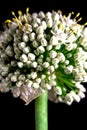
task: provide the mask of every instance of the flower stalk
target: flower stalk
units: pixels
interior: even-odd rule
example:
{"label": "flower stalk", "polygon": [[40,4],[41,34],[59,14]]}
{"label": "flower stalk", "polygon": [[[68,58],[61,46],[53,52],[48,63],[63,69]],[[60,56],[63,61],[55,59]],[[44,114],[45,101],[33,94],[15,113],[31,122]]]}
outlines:
{"label": "flower stalk", "polygon": [[47,91],[42,94],[42,95],[35,99],[35,130],[48,130],[48,92]]}

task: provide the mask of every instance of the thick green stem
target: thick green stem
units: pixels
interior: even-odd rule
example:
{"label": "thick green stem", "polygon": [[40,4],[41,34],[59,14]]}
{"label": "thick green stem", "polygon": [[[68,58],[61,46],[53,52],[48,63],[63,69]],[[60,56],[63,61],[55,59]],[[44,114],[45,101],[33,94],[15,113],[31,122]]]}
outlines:
{"label": "thick green stem", "polygon": [[36,99],[35,100],[35,129],[38,130],[48,130],[48,92],[47,91],[45,92],[40,96]]}

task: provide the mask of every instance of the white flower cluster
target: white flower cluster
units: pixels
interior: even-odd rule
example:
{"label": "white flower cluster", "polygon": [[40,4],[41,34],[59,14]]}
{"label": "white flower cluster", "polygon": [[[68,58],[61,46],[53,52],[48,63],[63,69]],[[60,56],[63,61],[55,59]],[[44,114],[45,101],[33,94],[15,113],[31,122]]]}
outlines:
{"label": "white flower cluster", "polygon": [[[69,105],[74,101],[78,102],[85,97],[85,93],[86,89],[84,87],[81,83],[83,82],[87,82],[87,29],[85,25],[81,25],[77,23],[76,19],[71,19],[71,12],[67,17],[60,12],[54,11],[45,13],[41,11],[38,13],[29,14],[29,10],[27,7],[26,14],[22,14],[22,12],[18,10],[18,19],[13,11],[12,13],[15,17],[11,20],[6,20],[7,24],[6,28],[0,35],[0,92],[7,92],[11,90],[14,97],[19,97],[24,100],[27,104],[34,99],[47,90],[51,93],[49,98],[55,102],[63,102]],[[53,99],[53,95],[57,95],[55,99]],[[78,13],[76,17],[80,16]]]}

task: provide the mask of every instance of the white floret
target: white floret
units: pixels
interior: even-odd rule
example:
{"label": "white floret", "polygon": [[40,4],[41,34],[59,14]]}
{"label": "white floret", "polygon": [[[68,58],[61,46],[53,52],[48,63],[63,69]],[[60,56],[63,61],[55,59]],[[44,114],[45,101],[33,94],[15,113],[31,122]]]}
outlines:
{"label": "white floret", "polygon": [[49,54],[50,58],[52,58],[52,59],[56,57],[57,56],[57,52],[53,50],[51,50]]}
{"label": "white floret", "polygon": [[27,87],[32,87],[33,82],[30,80],[28,79],[24,82],[26,82]]}
{"label": "white floret", "polygon": [[41,19],[45,18],[45,15],[43,11],[40,11],[38,15]]}
{"label": "white floret", "polygon": [[53,90],[57,93],[55,94],[62,95],[62,91],[61,87],[57,86],[53,88],[55,89]]}
{"label": "white floret", "polygon": [[37,26],[36,33],[39,34],[43,34],[44,30],[42,25],[38,27]]}
{"label": "white floret", "polygon": [[47,25],[45,21],[42,21],[41,24],[41,25],[45,31],[46,27],[47,29]]}
{"label": "white floret", "polygon": [[49,63],[48,62],[44,62],[43,65],[44,68],[48,68],[49,67]]}
{"label": "white floret", "polygon": [[41,82],[41,78],[36,78],[35,80],[39,85]]}
{"label": "white floret", "polygon": [[28,42],[29,40],[29,38],[27,34],[23,34],[23,40],[24,42]]}
{"label": "white floret", "polygon": [[78,75],[75,76],[75,81],[80,82],[84,81],[83,80],[83,77],[82,76],[78,74]]}
{"label": "white floret", "polygon": [[41,23],[41,19],[39,18],[37,18],[35,19],[36,23],[40,25]]}
{"label": "white floret", "polygon": [[53,45],[58,45],[58,41],[57,37],[53,35],[50,39],[50,44]]}
{"label": "white floret", "polygon": [[41,77],[42,80],[46,78],[46,75],[42,74]]}
{"label": "white floret", "polygon": [[38,65],[37,68],[38,71],[42,71],[43,69],[44,68],[40,65]]}
{"label": "white floret", "polygon": [[47,12],[45,16],[46,16],[46,19],[52,19],[52,15],[51,12]]}
{"label": "white floret", "polygon": [[30,41],[34,41],[35,39],[35,33],[33,32],[29,34]]}
{"label": "white floret", "polygon": [[59,50],[61,47],[61,45],[58,41],[58,43],[55,47],[56,50]]}
{"label": "white floret", "polygon": [[64,71],[67,75],[68,74],[72,73],[73,67],[74,66],[70,65],[66,67],[65,66]]}
{"label": "white floret", "polygon": [[53,67],[52,65],[48,67],[48,71],[51,73],[54,72],[55,68],[54,70],[54,65]]}
{"label": "white floret", "polygon": [[26,47],[26,43],[24,42],[20,42],[22,43],[18,43],[18,47],[21,51],[22,50]]}
{"label": "white floret", "polygon": [[27,54],[30,52],[30,48],[28,46],[24,48],[23,51],[26,55]]}
{"label": "white floret", "polygon": [[17,62],[18,67],[21,68],[22,68],[24,64],[21,62]]}
{"label": "white floret", "polygon": [[87,36],[87,27],[85,27],[82,33],[86,38]]}
{"label": "white floret", "polygon": [[14,60],[12,61],[11,62],[11,66],[16,67],[17,66],[17,62]]}
{"label": "white floret", "polygon": [[84,62],[83,66],[85,70],[86,68],[87,70],[87,62]]}
{"label": "white floret", "polygon": [[76,37],[73,33],[68,37],[67,38],[67,42],[71,42],[72,43],[76,41]]}
{"label": "white floret", "polygon": [[85,94],[81,91],[80,92],[79,90],[78,95],[81,99],[85,98]]}
{"label": "white floret", "polygon": [[59,52],[57,55],[57,57],[60,62],[64,62],[65,61],[65,57],[63,53]]}
{"label": "white floret", "polygon": [[37,49],[37,52],[40,53],[44,53],[45,52],[45,48],[43,46],[39,46]]}
{"label": "white floret", "polygon": [[73,101],[73,98],[71,94],[69,92],[67,95],[66,93],[65,99],[65,103],[69,105],[71,105]]}
{"label": "white floret", "polygon": [[53,16],[53,20],[57,22],[59,21],[59,14],[57,13],[56,12]]}
{"label": "white floret", "polygon": [[31,65],[34,69],[35,68],[37,67],[37,62],[32,62]]}
{"label": "white floret", "polygon": [[41,41],[41,45],[43,46],[47,46],[47,42],[45,38],[42,38]]}
{"label": "white floret", "polygon": [[52,86],[56,86],[57,85],[55,80],[52,80],[48,83]]}
{"label": "white floret", "polygon": [[53,80],[56,79],[56,74],[52,74],[51,77]]}
{"label": "white floret", "polygon": [[16,85],[18,88],[22,86],[23,82],[22,81],[18,81],[17,80]]}
{"label": "white floret", "polygon": [[35,12],[36,13],[32,13],[32,17],[33,19],[37,18],[38,14]]}
{"label": "white floret", "polygon": [[11,90],[11,91],[13,95],[14,98],[15,96],[15,98],[20,96],[20,89],[18,88],[13,87]]}
{"label": "white floret", "polygon": [[7,46],[6,50],[5,51],[8,56],[13,56],[14,52],[13,54],[12,47],[11,46]]}
{"label": "white floret", "polygon": [[52,19],[47,19],[46,22],[48,28],[51,28],[53,24],[53,23]]}
{"label": "white floret", "polygon": [[38,42],[37,41],[33,41],[32,43],[33,47],[37,48],[38,46]]}
{"label": "white floret", "polygon": [[31,72],[31,78],[34,79],[37,77],[37,73],[35,72]]}
{"label": "white floret", "polygon": [[75,101],[78,102],[80,102],[80,97],[73,91],[70,92],[70,93]]}
{"label": "white floret", "polygon": [[33,53],[29,53],[28,55],[28,59],[31,61],[34,61],[35,59],[35,55]]}
{"label": "white floret", "polygon": [[14,82],[18,81],[17,80],[17,76],[16,75],[12,75],[11,77],[11,81]]}
{"label": "white floret", "polygon": [[20,58],[20,61],[24,63],[26,63],[28,60],[28,58],[26,54],[22,54]]}
{"label": "white floret", "polygon": [[49,45],[45,48],[49,51],[52,49],[52,45]]}
{"label": "white floret", "polygon": [[9,91],[9,87],[7,87],[7,82],[5,83],[0,83],[0,91],[3,92],[8,92]]}
{"label": "white floret", "polygon": [[73,43],[69,43],[71,44],[66,44],[66,50],[69,51],[73,50],[74,46],[73,47]]}
{"label": "white floret", "polygon": [[85,92],[86,92],[86,88],[79,82],[76,82],[75,87],[79,89],[80,91]]}
{"label": "white floret", "polygon": [[35,81],[32,85],[33,88],[39,88],[39,84],[36,82]]}
{"label": "white floret", "polygon": [[50,84],[46,83],[45,86],[46,89],[50,90],[52,88]]}
{"label": "white floret", "polygon": [[19,75],[18,80],[23,81],[25,81],[26,78],[24,74],[20,74],[22,75]]}
{"label": "white floret", "polygon": [[41,34],[37,34],[37,41],[39,41],[40,43],[41,39],[45,38],[44,37],[44,34],[42,32]]}

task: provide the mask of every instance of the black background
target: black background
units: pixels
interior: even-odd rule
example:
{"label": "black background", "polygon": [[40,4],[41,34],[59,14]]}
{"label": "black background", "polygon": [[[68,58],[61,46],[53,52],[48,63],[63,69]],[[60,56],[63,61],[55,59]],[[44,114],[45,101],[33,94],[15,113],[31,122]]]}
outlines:
{"label": "black background", "polygon": [[[7,19],[11,18],[11,11],[13,11],[17,13],[18,10],[22,10],[24,13],[27,6],[28,7],[30,8],[30,13],[34,12],[38,12],[42,10],[46,12],[46,11],[57,10],[62,10],[64,15],[65,14],[68,15],[68,13],[74,11],[76,15],[76,13],[80,12],[83,19],[81,22],[81,24],[85,23],[87,20],[87,11],[86,2],[84,2],[84,0],[43,0],[40,1],[36,0],[37,1],[31,0],[0,0],[0,26],[2,25],[2,21],[3,22]],[[9,129],[20,129],[22,128],[24,130],[35,130],[34,111],[34,101],[32,102],[27,106],[25,106],[23,101],[20,98],[14,99],[11,93],[10,92],[5,94],[1,93],[0,94],[0,130]],[[79,102],[81,103],[77,103],[75,102],[70,106],[65,105],[67,104],[60,104],[62,103],[55,104],[49,101],[48,102],[48,120],[49,130],[67,129],[77,129],[81,128],[84,130],[86,126],[87,108],[87,94],[86,92],[86,97]],[[85,88],[86,86],[86,82],[85,84]]]}

